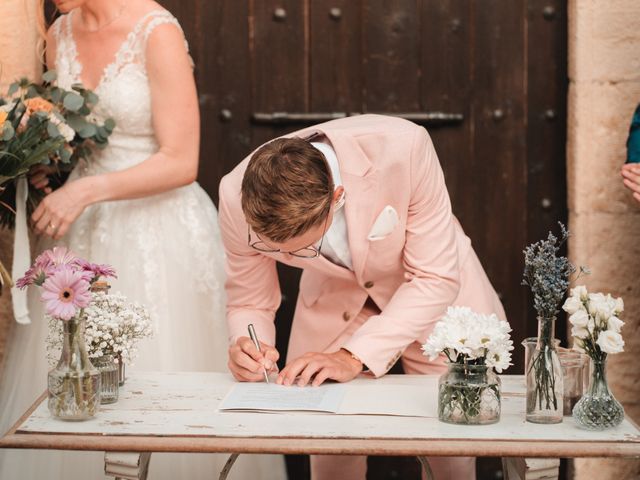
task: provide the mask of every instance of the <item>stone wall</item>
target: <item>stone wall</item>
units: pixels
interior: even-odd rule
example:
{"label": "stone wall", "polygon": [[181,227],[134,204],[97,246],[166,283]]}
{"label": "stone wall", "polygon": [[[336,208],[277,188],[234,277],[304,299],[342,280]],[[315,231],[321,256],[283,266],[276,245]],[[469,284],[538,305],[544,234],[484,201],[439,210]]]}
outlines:
{"label": "stone wall", "polygon": [[[5,93],[8,85],[16,79],[25,76],[36,79],[41,73],[41,65],[39,61],[38,48],[37,15],[39,0],[1,0],[0,5],[0,92]],[[7,339],[10,333],[13,322],[10,300],[10,292],[6,288],[0,299],[0,367],[1,367]],[[0,259],[8,269],[11,265],[13,233],[0,229]]]}
{"label": "stone wall", "polygon": [[[625,298],[626,310],[622,317],[626,324],[622,331],[627,345],[624,353],[610,356],[608,373],[613,392],[624,405],[626,412],[640,423],[640,371],[636,367],[640,351],[640,286],[637,279],[640,272],[640,206],[623,186],[619,172],[626,155],[625,145],[631,116],[640,99],[640,3],[636,0],[569,0],[569,99],[567,160],[569,221],[572,234],[569,246],[570,256],[575,263],[589,265],[594,273],[584,281],[590,289],[611,293]],[[598,478],[635,479],[640,477],[640,460],[589,459],[575,461],[575,479],[591,479],[596,471]]]}

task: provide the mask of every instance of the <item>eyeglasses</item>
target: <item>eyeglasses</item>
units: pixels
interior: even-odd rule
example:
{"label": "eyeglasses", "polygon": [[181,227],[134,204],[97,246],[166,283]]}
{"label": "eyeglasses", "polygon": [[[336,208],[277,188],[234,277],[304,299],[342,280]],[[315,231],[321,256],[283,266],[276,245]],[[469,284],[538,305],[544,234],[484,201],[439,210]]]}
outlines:
{"label": "eyeglasses", "polygon": [[323,228],[323,235],[317,248],[315,246],[311,245],[294,251],[284,252],[279,249],[272,248],[265,244],[260,238],[257,233],[258,241],[252,242],[251,239],[251,230],[248,225],[248,245],[255,250],[266,253],[287,253],[293,256],[301,258],[308,258],[310,259],[320,257],[322,245],[327,228],[328,220],[330,213],[328,211]]}

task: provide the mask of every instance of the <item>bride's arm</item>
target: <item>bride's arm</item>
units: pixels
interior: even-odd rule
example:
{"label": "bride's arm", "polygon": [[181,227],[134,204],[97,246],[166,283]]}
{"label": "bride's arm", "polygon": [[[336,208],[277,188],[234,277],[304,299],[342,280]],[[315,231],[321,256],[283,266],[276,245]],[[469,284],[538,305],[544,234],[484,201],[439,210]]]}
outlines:
{"label": "bride's arm", "polygon": [[55,191],[44,199],[33,215],[36,231],[58,238],[64,235],[69,227],[87,206],[97,202],[145,197],[170,190],[193,182],[197,176],[199,148],[199,114],[196,91],[190,60],[184,46],[183,34],[173,25],[161,25],[153,30],[149,38],[146,53],[146,63],[151,93],[153,127],[160,149],[140,164],[124,170],[80,178]]}

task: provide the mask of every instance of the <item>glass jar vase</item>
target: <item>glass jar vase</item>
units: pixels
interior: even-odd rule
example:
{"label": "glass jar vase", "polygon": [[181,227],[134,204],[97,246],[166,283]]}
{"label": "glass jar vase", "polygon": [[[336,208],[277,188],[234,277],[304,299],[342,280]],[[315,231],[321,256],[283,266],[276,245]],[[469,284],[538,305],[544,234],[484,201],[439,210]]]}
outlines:
{"label": "glass jar vase", "polygon": [[538,318],[538,341],[529,361],[526,372],[526,420],[533,423],[552,424],[561,423],[563,418],[563,380],[562,369],[556,349],[556,345],[554,341],[556,317],[552,318]]}
{"label": "glass jar vase", "polygon": [[485,365],[473,365],[449,362],[447,371],[439,378],[438,401],[438,412],[439,420],[447,423],[475,425],[482,425],[495,423],[499,421],[501,408],[501,385],[500,380],[493,370]]}
{"label": "glass jar vase", "polygon": [[585,429],[592,430],[602,430],[618,426],[624,420],[624,410],[622,406],[611,393],[609,389],[606,377],[606,353],[602,358],[597,360],[591,359],[591,377],[589,387],[587,391],[577,403],[573,409],[572,415],[578,426]]}
{"label": "glass jar vase", "polygon": [[61,356],[59,362],[48,374],[48,407],[50,412],[54,417],[64,420],[83,420],[91,418],[99,411],[100,397],[101,374],[92,364],[87,353],[84,335],[85,325],[84,319],[81,313],[79,316],[63,322],[63,336]]}
{"label": "glass jar vase", "polygon": [[110,404],[114,403],[118,400],[119,392],[119,368],[113,355],[108,354],[97,358],[93,359],[93,364],[101,372],[101,404]]}

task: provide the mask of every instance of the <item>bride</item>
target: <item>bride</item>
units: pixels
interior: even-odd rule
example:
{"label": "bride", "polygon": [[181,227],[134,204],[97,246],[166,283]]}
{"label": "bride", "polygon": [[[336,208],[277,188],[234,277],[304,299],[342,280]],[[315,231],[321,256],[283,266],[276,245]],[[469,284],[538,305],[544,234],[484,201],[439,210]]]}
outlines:
{"label": "bride", "polygon": [[[87,163],[77,166],[64,186],[46,196],[31,218],[37,233],[67,247],[90,261],[111,264],[119,275],[112,288],[149,307],[154,321],[155,337],[142,346],[134,369],[161,371],[226,371],[227,335],[224,317],[223,254],[215,207],[196,181],[199,153],[199,112],[191,62],[178,21],[166,10],[152,0],[54,0],[62,14],[47,33],[47,64],[58,71],[58,85],[67,89],[77,82],[96,92],[100,99],[94,111],[99,118],[113,118],[117,124],[106,149],[97,151]],[[33,324],[19,327],[11,342],[0,387],[0,427],[4,433],[45,388],[47,367],[43,344],[47,326],[41,317],[36,292],[30,292]],[[0,479],[83,479],[104,478],[102,453],[97,453],[0,450]],[[151,461],[149,479],[214,479],[226,461],[226,455],[186,454],[153,454]],[[241,455],[228,478],[233,479],[285,479],[282,456]],[[30,179],[35,186],[49,191],[44,170]],[[41,240],[38,251],[48,242]]]}

